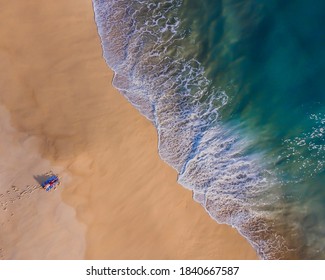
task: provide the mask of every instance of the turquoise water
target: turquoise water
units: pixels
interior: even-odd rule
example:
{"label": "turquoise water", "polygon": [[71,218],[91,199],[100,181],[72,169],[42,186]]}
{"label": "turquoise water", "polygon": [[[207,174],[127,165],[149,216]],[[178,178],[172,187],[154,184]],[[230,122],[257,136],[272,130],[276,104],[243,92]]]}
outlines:
{"label": "turquoise water", "polygon": [[325,107],[323,90],[325,61],[323,25],[325,1],[313,1],[313,6],[307,1],[244,0],[182,0],[93,0],[95,15],[106,61],[115,72],[113,84],[132,104],[156,126],[158,132],[160,157],[179,172],[178,182],[193,192],[193,198],[202,205],[214,220],[234,226],[251,243],[262,259],[325,259]]}

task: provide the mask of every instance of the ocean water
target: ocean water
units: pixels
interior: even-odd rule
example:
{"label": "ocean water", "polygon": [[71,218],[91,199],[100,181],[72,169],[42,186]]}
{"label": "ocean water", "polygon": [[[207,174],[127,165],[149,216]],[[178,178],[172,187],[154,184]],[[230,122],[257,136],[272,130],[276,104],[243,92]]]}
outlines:
{"label": "ocean water", "polygon": [[152,122],[158,131],[160,157],[179,172],[178,183],[193,191],[193,198],[204,207],[210,216],[218,222],[232,225],[247,239],[262,259],[325,259],[325,104],[324,83],[325,53],[324,22],[325,1],[289,0],[93,0],[96,21],[102,42],[104,59],[115,72],[113,84],[136,108]]}

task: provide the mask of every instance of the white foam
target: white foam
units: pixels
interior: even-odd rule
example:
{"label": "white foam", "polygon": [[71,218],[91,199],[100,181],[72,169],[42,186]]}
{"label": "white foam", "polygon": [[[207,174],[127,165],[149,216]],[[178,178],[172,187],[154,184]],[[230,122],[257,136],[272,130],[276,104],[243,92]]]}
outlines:
{"label": "white foam", "polygon": [[[185,187],[193,190],[193,197],[205,208],[212,218],[221,223],[227,223],[237,228],[253,245],[264,258],[272,257],[274,247],[278,246],[278,250],[285,248],[283,240],[275,233],[266,241],[260,240],[256,237],[263,228],[248,229],[246,225],[251,225],[266,218],[266,212],[262,210],[267,203],[261,194],[267,194],[269,189],[276,185],[276,179],[272,180],[266,168],[267,163],[263,164],[260,155],[246,155],[245,151],[253,144],[235,128],[228,128],[220,122],[218,111],[228,103],[228,97],[224,91],[211,88],[210,82],[205,76],[204,68],[194,59],[184,59],[180,42],[184,36],[180,28],[180,21],[177,17],[177,9],[182,1],[130,1],[122,0],[112,1],[94,0],[96,20],[104,51],[104,56],[109,66],[115,71],[114,86],[118,88],[138,110],[154,123],[158,131],[159,149],[159,156],[179,172],[178,181]],[[279,197],[266,195],[270,203],[276,202]],[[264,227],[267,231],[271,232],[270,227]]]}

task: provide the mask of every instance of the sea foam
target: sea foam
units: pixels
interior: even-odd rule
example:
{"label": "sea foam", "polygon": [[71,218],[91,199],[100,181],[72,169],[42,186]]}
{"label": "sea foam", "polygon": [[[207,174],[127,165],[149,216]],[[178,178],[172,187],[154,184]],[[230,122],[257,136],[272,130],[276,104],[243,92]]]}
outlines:
{"label": "sea foam", "polygon": [[228,103],[227,93],[220,88],[214,88],[206,77],[204,68],[198,61],[185,55],[186,49],[182,42],[186,35],[186,30],[182,30],[177,12],[183,1],[171,0],[160,1],[128,0],[93,0],[95,17],[102,43],[104,57],[108,65],[115,73],[113,84],[136,108],[154,124],[158,132],[159,148],[160,157],[179,172],[178,182],[193,192],[193,198],[202,205],[213,219],[220,223],[226,223],[236,228],[252,245],[261,257],[268,259],[286,257],[294,251],[288,242],[273,225],[275,218],[273,209],[274,205],[280,204],[281,191],[275,175],[268,168],[268,162],[263,161],[263,155],[259,153],[246,153],[255,143],[250,137],[241,132],[240,127],[223,123],[219,113]]}

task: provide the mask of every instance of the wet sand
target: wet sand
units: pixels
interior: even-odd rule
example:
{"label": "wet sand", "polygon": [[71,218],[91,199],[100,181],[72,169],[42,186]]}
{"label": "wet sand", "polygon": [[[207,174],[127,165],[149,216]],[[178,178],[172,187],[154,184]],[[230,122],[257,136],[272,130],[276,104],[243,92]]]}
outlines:
{"label": "wet sand", "polygon": [[[0,136],[2,140],[0,148],[0,207],[0,220],[2,232],[0,239],[0,254],[5,259],[256,259],[256,254],[246,240],[230,227],[215,223],[200,206],[192,200],[191,193],[176,183],[176,172],[160,159],[157,152],[157,139],[155,130],[151,123],[137,112],[111,85],[112,73],[104,62],[90,1],[61,0],[52,2],[28,1],[1,1],[0,21],[6,23],[0,26],[0,90],[1,118]],[[60,174],[63,187],[54,192],[47,193],[40,189],[33,177],[51,170]]]}

